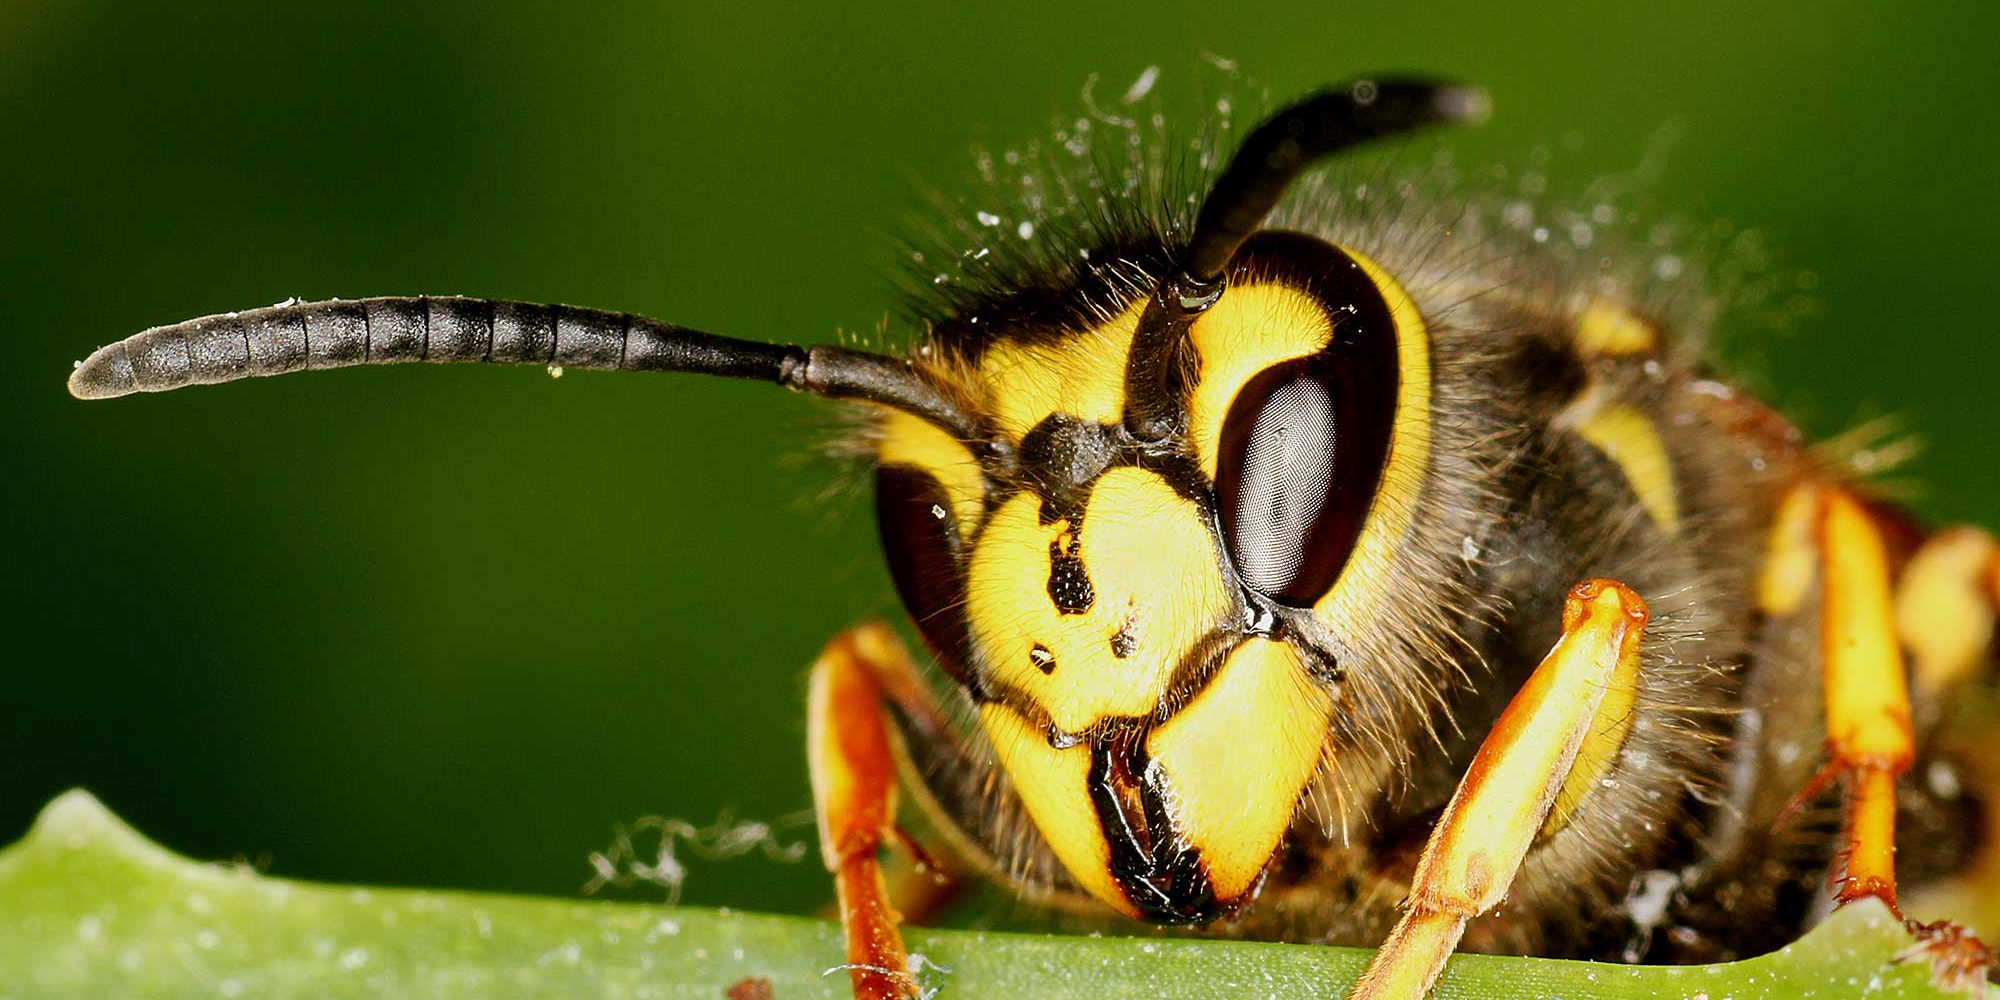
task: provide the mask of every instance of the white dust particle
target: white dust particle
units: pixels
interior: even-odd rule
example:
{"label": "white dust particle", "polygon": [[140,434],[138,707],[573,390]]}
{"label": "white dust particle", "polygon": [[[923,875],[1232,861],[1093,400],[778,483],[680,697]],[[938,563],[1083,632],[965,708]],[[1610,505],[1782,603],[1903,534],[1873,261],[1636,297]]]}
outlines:
{"label": "white dust particle", "polygon": [[1661,870],[1644,872],[1638,879],[1639,885],[1628,897],[1624,905],[1633,923],[1649,931],[1662,924],[1673,893],[1680,885],[1680,878],[1672,872]]}
{"label": "white dust particle", "polygon": [[1153,89],[1160,75],[1160,71],[1157,65],[1146,66],[1123,95],[1124,102],[1129,104],[1137,102],[1143,98]]}
{"label": "white dust particle", "polygon": [[1926,771],[1926,782],[1931,791],[1940,798],[1949,800],[1958,798],[1962,793],[1962,786],[1954,768],[1947,761],[1939,760],[1932,763]]}
{"label": "white dust particle", "polygon": [[538,965],[545,965],[555,962],[574,967],[580,964],[582,956],[582,950],[579,943],[572,941],[563,944],[539,956],[536,961]]}

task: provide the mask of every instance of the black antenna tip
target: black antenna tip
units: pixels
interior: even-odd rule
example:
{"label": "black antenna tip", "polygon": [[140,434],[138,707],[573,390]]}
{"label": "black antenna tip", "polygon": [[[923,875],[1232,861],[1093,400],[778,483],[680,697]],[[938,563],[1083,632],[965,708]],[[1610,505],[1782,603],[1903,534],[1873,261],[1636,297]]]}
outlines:
{"label": "black antenna tip", "polygon": [[1469,84],[1444,84],[1437,87],[1432,100],[1443,123],[1452,124],[1482,124],[1491,117],[1493,106],[1490,92],[1480,86]]}
{"label": "black antenna tip", "polygon": [[1341,96],[1358,111],[1365,113],[1374,109],[1388,96],[1392,102],[1405,103],[1409,108],[1398,113],[1406,128],[1421,124],[1478,124],[1488,119],[1493,111],[1490,91],[1478,85],[1429,76],[1383,76],[1356,79],[1306,98],[1288,110],[1296,110],[1335,95]]}

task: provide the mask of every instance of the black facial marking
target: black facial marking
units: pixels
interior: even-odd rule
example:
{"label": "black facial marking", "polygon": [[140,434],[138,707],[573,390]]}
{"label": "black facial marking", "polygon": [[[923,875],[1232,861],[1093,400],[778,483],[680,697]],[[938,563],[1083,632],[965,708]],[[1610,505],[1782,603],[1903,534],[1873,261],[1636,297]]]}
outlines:
{"label": "black facial marking", "polygon": [[1053,497],[1087,486],[1111,463],[1117,453],[1112,437],[1112,429],[1097,423],[1082,420],[1057,412],[1044,419],[1024,436],[1019,447],[1019,461],[1042,495]]}
{"label": "black facial marking", "polygon": [[1050,572],[1046,586],[1049,597],[1060,614],[1071,615],[1087,613],[1093,605],[1095,597],[1094,588],[1083,560],[1079,554],[1080,542],[1077,529],[1073,526],[1060,534],[1049,546]]}
{"label": "black facial marking", "polygon": [[1041,643],[1034,643],[1030,651],[1029,657],[1032,663],[1045,675],[1051,674],[1055,671],[1057,664],[1053,652]]}
{"label": "black facial marking", "polygon": [[1171,821],[1158,788],[1144,778],[1148,762],[1137,733],[1094,743],[1087,786],[1109,849],[1109,872],[1142,917],[1158,924],[1205,924],[1224,914],[1229,908],[1217,901],[1198,848],[1185,843]]}

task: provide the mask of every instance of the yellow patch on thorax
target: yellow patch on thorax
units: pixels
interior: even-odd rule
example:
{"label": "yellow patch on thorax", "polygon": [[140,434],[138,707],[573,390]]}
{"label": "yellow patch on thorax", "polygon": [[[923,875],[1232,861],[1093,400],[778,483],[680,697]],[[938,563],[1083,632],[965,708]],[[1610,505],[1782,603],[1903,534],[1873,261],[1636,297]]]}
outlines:
{"label": "yellow patch on thorax", "polygon": [[1635,406],[1622,403],[1610,403],[1596,408],[1574,425],[1576,432],[1615,463],[1656,525],[1664,531],[1672,532],[1678,529],[1680,516],[1677,489],[1670,457],[1654,422]]}
{"label": "yellow patch on thorax", "polygon": [[1658,335],[1654,326],[1617,302],[1606,299],[1594,299],[1577,315],[1574,339],[1577,349],[1587,356],[1606,357],[1624,356],[1652,352],[1658,345]]}

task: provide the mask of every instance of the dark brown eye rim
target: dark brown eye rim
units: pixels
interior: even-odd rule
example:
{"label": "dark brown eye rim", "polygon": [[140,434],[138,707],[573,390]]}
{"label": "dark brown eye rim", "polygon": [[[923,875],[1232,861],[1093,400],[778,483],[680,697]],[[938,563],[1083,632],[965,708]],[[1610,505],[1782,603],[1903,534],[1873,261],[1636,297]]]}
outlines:
{"label": "dark brown eye rim", "polygon": [[964,543],[943,487],[932,475],[910,466],[887,464],[876,470],[876,514],[881,543],[896,590],[917,628],[938,659],[940,666],[960,684],[970,684],[968,624],[965,615],[966,589]]}
{"label": "dark brown eye rim", "polygon": [[1318,355],[1279,363],[1250,378],[1232,402],[1222,427],[1216,470],[1217,514],[1230,559],[1240,581],[1253,592],[1286,607],[1311,607],[1333,586],[1360,536],[1386,466],[1401,380],[1395,320],[1380,290],[1357,261],[1331,244],[1299,234],[1266,231],[1251,240],[1243,267],[1304,290],[1326,309],[1335,331],[1330,345]]}

